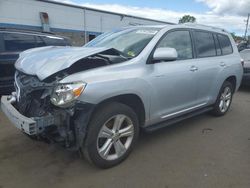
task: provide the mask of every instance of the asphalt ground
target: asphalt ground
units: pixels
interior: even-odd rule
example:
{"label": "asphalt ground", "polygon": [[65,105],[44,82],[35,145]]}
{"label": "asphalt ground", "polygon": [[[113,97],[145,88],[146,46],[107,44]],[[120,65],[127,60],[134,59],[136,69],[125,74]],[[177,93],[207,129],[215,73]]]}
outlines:
{"label": "asphalt ground", "polygon": [[75,188],[80,187],[85,188],[106,187],[110,188],[117,187],[181,188],[250,188],[250,88],[244,88],[235,94],[232,106],[230,110],[226,116],[218,118],[212,116],[208,114],[198,116],[149,134],[143,133],[141,134],[137,145],[127,160],[121,164],[111,169],[103,170],[97,168],[89,164],[86,160],[79,158],[78,153],[68,151],[55,145],[32,140],[15,128],[0,111],[0,188],[45,188],[50,187],[57,188]]}

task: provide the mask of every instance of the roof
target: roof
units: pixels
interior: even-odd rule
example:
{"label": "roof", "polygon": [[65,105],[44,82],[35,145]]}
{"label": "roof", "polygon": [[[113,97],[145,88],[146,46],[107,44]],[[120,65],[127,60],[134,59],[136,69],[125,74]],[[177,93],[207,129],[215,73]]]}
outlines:
{"label": "roof", "polygon": [[176,23],[167,22],[159,20],[152,19],[148,18],[141,17],[125,14],[113,12],[107,11],[102,10],[88,7],[84,6],[77,5],[68,3],[61,2],[49,0],[36,0],[38,1],[47,3],[60,5],[65,6],[76,8],[78,8],[88,10],[100,12],[110,14],[126,17],[138,19],[142,19],[144,20],[158,22],[158,23],[174,25]]}
{"label": "roof", "polygon": [[213,32],[228,33],[226,30],[218,27],[210,26],[201,24],[191,23],[183,23],[185,24],[180,24],[170,25],[166,24],[160,25],[150,25],[134,26],[128,26],[131,27],[140,27],[138,28],[144,27],[151,28],[149,27],[162,29],[164,28],[168,28],[171,29],[176,28],[180,28],[197,29],[211,31]]}

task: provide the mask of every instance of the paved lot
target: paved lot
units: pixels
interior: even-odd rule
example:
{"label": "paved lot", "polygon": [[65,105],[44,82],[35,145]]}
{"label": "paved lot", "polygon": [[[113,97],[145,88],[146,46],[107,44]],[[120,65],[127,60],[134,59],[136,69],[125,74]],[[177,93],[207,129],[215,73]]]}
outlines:
{"label": "paved lot", "polygon": [[118,166],[107,170],[101,170],[89,165],[86,161],[79,159],[77,154],[70,152],[58,147],[44,143],[31,140],[14,128],[0,111],[0,188],[8,188],[21,187],[28,188],[61,187],[59,188],[70,187],[88,187],[92,188],[97,187],[139,187],[172,188],[178,187],[193,188],[250,188],[250,89],[242,89],[235,96],[232,108],[226,116],[221,118],[216,118],[207,114],[190,119],[178,124],[150,134],[142,134],[135,150],[125,162]]}

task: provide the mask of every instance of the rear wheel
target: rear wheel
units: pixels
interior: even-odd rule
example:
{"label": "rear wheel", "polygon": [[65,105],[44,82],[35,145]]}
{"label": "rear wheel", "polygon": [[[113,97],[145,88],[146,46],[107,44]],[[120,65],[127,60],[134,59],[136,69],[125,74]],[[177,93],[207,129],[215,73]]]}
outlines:
{"label": "rear wheel", "polygon": [[139,131],[138,119],[134,111],[129,107],[123,104],[119,103],[110,103],[98,109],[92,118],[92,121],[90,122],[86,140],[83,146],[84,155],[89,161],[93,163],[97,166],[103,168],[109,168],[118,164],[127,158],[133,147],[137,139]]}
{"label": "rear wheel", "polygon": [[230,82],[226,81],[225,81],[221,88],[220,92],[218,96],[212,112],[213,115],[218,116],[222,116],[226,114],[229,109],[231,105],[233,94],[233,86]]}

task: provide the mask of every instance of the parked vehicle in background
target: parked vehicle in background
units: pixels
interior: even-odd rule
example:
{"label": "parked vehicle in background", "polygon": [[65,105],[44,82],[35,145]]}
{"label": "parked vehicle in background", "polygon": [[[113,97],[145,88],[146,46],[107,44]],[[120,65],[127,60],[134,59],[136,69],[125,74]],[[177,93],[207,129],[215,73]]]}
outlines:
{"label": "parked vehicle in background", "polygon": [[40,32],[14,29],[0,28],[0,95],[4,94],[8,94],[14,90],[14,75],[15,71],[14,64],[19,57],[19,53],[25,50],[32,48],[47,46],[70,46],[70,41],[66,38],[49,33]]}
{"label": "parked vehicle in background", "polygon": [[15,80],[16,92],[9,96],[3,96],[1,100],[1,106],[4,112],[17,128],[34,137],[45,137],[60,143],[67,148],[74,149],[82,152],[89,161],[102,168],[109,168],[121,162],[128,156],[135,144],[141,129],[152,131],[205,112],[211,111],[215,116],[224,116],[230,108],[233,96],[239,87],[242,79],[243,70],[239,53],[234,41],[230,34],[221,29],[193,24],[187,25],[149,26],[140,26],[121,29],[101,35],[83,47],[47,47],[29,50],[22,52],[15,65],[16,69]]}
{"label": "parked vehicle in background", "polygon": [[242,42],[237,45],[238,50],[239,52],[245,49],[250,49],[250,45],[249,42],[245,42],[247,41],[243,42]]}
{"label": "parked vehicle in background", "polygon": [[243,66],[244,72],[242,81],[242,85],[250,86],[250,47],[249,49],[245,49],[241,51],[240,50],[240,54],[244,62],[244,68]]}

